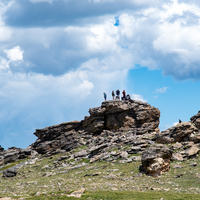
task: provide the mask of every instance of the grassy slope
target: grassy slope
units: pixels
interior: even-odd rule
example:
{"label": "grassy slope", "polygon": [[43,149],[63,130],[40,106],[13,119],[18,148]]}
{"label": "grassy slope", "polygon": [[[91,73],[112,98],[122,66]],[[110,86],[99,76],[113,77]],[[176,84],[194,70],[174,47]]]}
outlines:
{"label": "grassy slope", "polygon": [[[58,155],[51,158],[52,159],[46,158],[38,161],[34,164],[25,166],[20,169],[18,174],[15,178],[0,179],[0,196],[3,197],[8,196],[17,198],[22,197],[27,197],[27,199],[77,199],[66,197],[66,194],[85,187],[86,191],[81,199],[151,199],[164,199],[162,200],[171,199],[200,199],[200,172],[200,157],[198,156],[196,160],[191,159],[183,162],[171,162],[171,168],[170,172],[166,173],[159,177],[151,177],[144,175],[141,177],[135,177],[139,172],[139,168],[140,162],[136,162],[121,164],[117,162],[116,163],[98,162],[89,164],[86,159],[73,164],[77,165],[83,162],[83,161],[89,165],[78,169],[70,170],[66,173],[57,173],[65,170],[67,168],[62,168],[62,163],[66,163],[70,161],[62,161],[60,166],[55,167],[55,162],[59,156]],[[52,172],[52,175],[48,177],[43,175],[48,172]],[[173,168],[173,166],[179,164],[184,168]],[[195,162],[197,163],[197,167],[190,166],[188,165]],[[47,165],[51,168],[43,169],[41,168]],[[100,175],[92,176],[97,173]],[[174,178],[178,175],[179,178]]]}

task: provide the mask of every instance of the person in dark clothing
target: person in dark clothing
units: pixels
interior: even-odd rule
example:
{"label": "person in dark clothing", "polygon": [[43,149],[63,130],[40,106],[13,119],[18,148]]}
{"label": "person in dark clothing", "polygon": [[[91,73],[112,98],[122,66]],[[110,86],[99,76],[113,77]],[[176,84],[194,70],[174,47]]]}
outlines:
{"label": "person in dark clothing", "polygon": [[113,89],[112,93],[113,101],[115,98],[115,93]]}
{"label": "person in dark clothing", "polygon": [[116,92],[116,99],[120,100],[120,93],[119,88]]}
{"label": "person in dark clothing", "polygon": [[126,93],[124,89],[122,93],[123,97],[123,99],[124,101],[126,97]]}

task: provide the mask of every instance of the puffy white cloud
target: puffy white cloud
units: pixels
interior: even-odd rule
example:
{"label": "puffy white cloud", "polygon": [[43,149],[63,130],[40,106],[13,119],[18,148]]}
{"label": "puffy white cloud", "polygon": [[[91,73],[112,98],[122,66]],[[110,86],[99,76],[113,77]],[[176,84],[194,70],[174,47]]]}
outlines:
{"label": "puffy white cloud", "polygon": [[[25,121],[29,127],[37,128],[72,119],[75,114],[81,117],[85,115],[89,107],[98,106],[103,100],[103,92],[108,93],[108,99],[111,99],[111,90],[126,88],[127,72],[136,66],[147,67],[151,69],[162,69],[164,74],[173,76],[177,79],[200,79],[200,60],[199,56],[200,50],[200,4],[192,0],[193,4],[187,1],[149,0],[88,0],[84,1],[74,0],[14,0],[7,4],[0,4],[0,101],[3,106],[0,116],[3,125],[10,120],[22,128]],[[145,102],[147,101],[144,97],[138,94],[131,94],[133,99]],[[158,88],[154,93],[163,93],[167,91],[168,87]],[[115,26],[116,19],[120,20],[119,25]],[[15,136],[13,130],[7,131]]]}
{"label": "puffy white cloud", "polygon": [[132,99],[144,102],[147,102],[147,100],[145,100],[143,96],[138,94],[132,94],[131,97]]}
{"label": "puffy white cloud", "polygon": [[10,60],[11,61],[19,61],[23,60],[23,52],[19,46],[15,46],[17,47],[13,47],[13,48],[8,50],[4,50],[4,51],[7,55],[7,56]]}

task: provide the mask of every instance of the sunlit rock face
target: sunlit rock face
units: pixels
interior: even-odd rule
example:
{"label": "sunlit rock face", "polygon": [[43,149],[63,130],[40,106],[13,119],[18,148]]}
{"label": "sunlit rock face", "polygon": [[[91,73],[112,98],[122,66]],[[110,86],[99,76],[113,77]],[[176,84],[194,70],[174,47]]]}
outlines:
{"label": "sunlit rock face", "polygon": [[159,125],[160,111],[156,108],[150,106],[149,104],[138,101],[130,100],[129,102],[125,101],[114,100],[108,101],[102,103],[101,107],[93,108],[89,109],[90,116],[86,116],[84,120],[80,121],[75,121],[63,123],[55,126],[47,127],[43,129],[37,129],[34,134],[39,138],[36,142],[32,144],[33,149],[40,153],[44,154],[46,152],[58,149],[63,149],[69,151],[79,146],[84,137],[93,136],[99,135],[105,131],[110,131],[113,133],[109,135],[122,133],[128,131],[132,135],[138,135],[148,133],[154,133],[159,131]]}
{"label": "sunlit rock face", "polygon": [[198,138],[196,138],[200,135],[198,135],[199,131],[196,127],[195,125],[194,125],[190,122],[184,122],[177,124],[177,125],[166,130],[161,132],[162,133],[158,133],[155,135],[155,139],[157,143],[168,144],[178,142],[190,141],[194,140],[198,141]]}
{"label": "sunlit rock face", "polygon": [[190,118],[191,122],[194,123],[195,126],[199,129],[200,129],[200,111],[198,111],[198,113]]}
{"label": "sunlit rock face", "polygon": [[130,102],[113,100],[114,101],[107,101],[102,103],[101,107],[89,109],[90,116],[85,118],[84,123],[84,128],[90,133],[97,133],[103,130],[133,130],[137,134],[142,134],[157,131],[159,131],[158,127],[159,125],[160,112],[157,108],[153,107],[146,103],[143,103],[139,101],[130,100]]}
{"label": "sunlit rock face", "polygon": [[159,145],[157,146],[151,147],[145,150],[142,154],[142,163],[141,170],[148,175],[153,176],[158,176],[162,174],[164,172],[166,172],[170,170],[170,161],[172,157],[172,152],[174,152],[167,147],[163,145]]}

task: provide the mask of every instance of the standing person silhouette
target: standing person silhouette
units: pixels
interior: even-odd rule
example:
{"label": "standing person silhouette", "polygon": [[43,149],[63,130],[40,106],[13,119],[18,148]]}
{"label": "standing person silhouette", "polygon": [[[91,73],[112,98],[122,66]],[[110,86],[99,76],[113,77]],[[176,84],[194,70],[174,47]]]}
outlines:
{"label": "standing person silhouette", "polygon": [[104,98],[106,102],[107,96],[105,92],[104,91],[103,95],[104,93]]}
{"label": "standing person silhouette", "polygon": [[113,101],[115,98],[115,93],[113,89],[112,93]]}
{"label": "standing person silhouette", "polygon": [[126,94],[125,90],[123,90],[122,95],[123,95],[122,100],[125,100],[126,98]]}
{"label": "standing person silhouette", "polygon": [[116,92],[116,99],[120,100],[120,93],[119,88]]}

